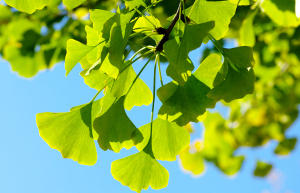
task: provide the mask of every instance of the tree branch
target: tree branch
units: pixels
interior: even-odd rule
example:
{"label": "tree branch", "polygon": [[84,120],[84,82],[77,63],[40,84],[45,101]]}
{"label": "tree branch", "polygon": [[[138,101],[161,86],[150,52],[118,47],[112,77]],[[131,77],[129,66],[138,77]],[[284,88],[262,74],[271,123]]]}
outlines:
{"label": "tree branch", "polygon": [[[180,3],[177,11],[176,14],[167,30],[166,29],[166,33],[163,37],[158,43],[156,46],[156,51],[161,51],[163,50],[163,46],[165,42],[169,40],[169,35],[174,27],[179,18],[181,7],[181,3]],[[187,0],[184,0],[184,4],[186,1]]]}

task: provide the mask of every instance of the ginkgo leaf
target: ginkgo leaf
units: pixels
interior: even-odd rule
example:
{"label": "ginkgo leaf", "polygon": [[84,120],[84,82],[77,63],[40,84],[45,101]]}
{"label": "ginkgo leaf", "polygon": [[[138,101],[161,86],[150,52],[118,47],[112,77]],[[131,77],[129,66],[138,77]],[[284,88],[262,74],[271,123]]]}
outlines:
{"label": "ginkgo leaf", "polygon": [[223,48],[223,51],[224,55],[230,63],[235,65],[236,67],[241,68],[245,68],[254,67],[255,63],[253,56],[253,50],[251,47],[245,46],[241,46],[243,47],[238,47],[230,49]]}
{"label": "ginkgo leaf", "polygon": [[87,0],[63,0],[63,4],[67,6],[69,8],[67,9],[72,9],[79,6],[80,5]]}
{"label": "ginkgo leaf", "polygon": [[[146,35],[148,35],[158,43],[163,36],[163,35],[154,34],[153,33],[153,29],[154,31],[156,26],[156,28],[162,27],[160,21],[153,16],[147,16],[143,17],[139,17],[134,27],[134,31],[137,32],[142,32]],[[149,34],[153,34],[152,36]],[[146,30],[148,31],[143,31]],[[154,24],[155,26],[153,26]]]}
{"label": "ginkgo leaf", "polygon": [[[93,124],[96,131],[99,134],[98,143],[101,149],[105,151],[109,149],[115,152],[119,152],[123,148],[130,149],[134,144],[131,138],[131,133],[137,129],[128,117],[124,109],[124,101],[125,97],[121,97],[120,99],[115,99],[113,104],[103,111],[103,106],[100,112],[97,116]],[[109,97],[111,102],[114,97],[108,96],[109,95],[108,91],[103,99],[105,100],[105,97]]]}
{"label": "ginkgo leaf", "polygon": [[225,80],[212,89],[207,95],[210,98],[212,98],[218,101],[219,100],[223,99],[225,102],[229,102],[233,100],[242,98],[248,94],[252,94],[254,90],[254,86],[255,76],[252,68],[248,70],[249,69],[241,68],[237,68],[233,69],[232,65],[228,65],[228,72],[226,77]]}
{"label": "ginkgo leaf", "polygon": [[166,70],[166,74],[170,77],[180,85],[183,86],[188,79],[191,75],[194,68],[193,62],[188,59],[180,64],[179,66],[175,67],[175,65],[172,65],[172,63],[169,64]]}
{"label": "ginkgo leaf", "polygon": [[108,54],[104,60],[102,64],[101,68],[105,73],[114,78],[117,79],[118,76],[123,63],[123,58],[124,50],[127,44],[127,43],[135,22],[133,22],[131,23],[126,24],[126,28],[124,29],[123,30],[121,26],[115,26],[112,30],[111,34],[110,45],[108,49]]}
{"label": "ginkgo leaf", "polygon": [[253,4],[256,0],[229,0],[229,2],[236,4],[240,5],[238,6],[245,5],[249,5]]}
{"label": "ginkgo leaf", "polygon": [[[179,126],[183,126],[191,122],[198,122],[202,115],[206,112],[206,108],[214,108],[217,101],[211,99],[206,96],[210,91],[210,87],[216,75],[220,69],[222,64],[220,61],[221,57],[215,54],[209,56],[199,67],[187,81],[184,86],[179,86],[172,82],[158,89],[158,95],[163,104],[159,111],[159,116],[164,117],[167,115],[169,121],[175,121]],[[164,93],[168,93],[164,90],[171,90],[174,94],[170,95]],[[207,72],[203,69],[207,68],[213,69]],[[211,61],[210,58],[215,58]],[[207,85],[202,82],[204,82],[210,85]]]}
{"label": "ginkgo leaf", "polygon": [[214,38],[218,40],[224,37],[229,28],[228,26],[231,20],[231,19],[235,14],[236,9],[237,5],[232,3],[228,1],[212,1],[200,0],[196,0],[192,7],[186,10],[189,13],[188,17],[198,24],[203,23],[210,21],[215,21],[215,27],[214,29],[210,31],[210,33]]}
{"label": "ginkgo leaf", "polygon": [[[196,25],[186,25],[186,29],[181,41],[180,41],[178,37],[166,42],[163,47],[169,62],[172,67],[168,67],[167,74],[170,76],[182,86],[183,86],[187,79],[191,74],[194,68],[193,64],[187,61],[189,52],[201,46],[203,40],[208,34],[208,32],[214,28],[214,21]],[[178,75],[175,74],[174,71],[177,72]]]}
{"label": "ginkgo leaf", "polygon": [[274,22],[283,27],[298,27],[300,23],[295,13],[295,2],[290,0],[286,1],[278,0],[265,0],[261,3],[261,7],[264,11]]}
{"label": "ginkgo leaf", "polygon": [[124,186],[128,186],[132,190],[140,193],[142,189],[148,189],[149,185],[150,185],[152,189],[160,189],[165,188],[168,184],[169,174],[167,170],[156,160],[151,149],[151,143],[149,143],[145,149],[140,152],[125,158],[112,162],[111,169],[112,176],[117,180],[121,182]]}
{"label": "ginkgo leaf", "polygon": [[86,84],[92,88],[93,88],[99,91],[110,81],[113,79],[113,78],[103,73],[102,74],[100,70],[92,70],[87,76],[86,74],[88,70],[89,69],[87,69],[83,71],[79,74],[84,78],[85,85]]}
{"label": "ginkgo leaf", "polygon": [[216,76],[213,83],[213,87],[215,87],[219,84],[224,81],[228,72],[228,61],[226,60],[225,59],[220,70]]}
{"label": "ginkgo leaf", "polygon": [[244,160],[244,156],[235,156],[237,157],[226,155],[228,154],[220,154],[217,159],[216,165],[227,175],[233,175],[237,173],[240,169]]}
{"label": "ginkgo leaf", "polygon": [[287,155],[294,149],[297,142],[297,139],[296,138],[292,138],[290,139],[286,139],[279,143],[275,150],[275,153],[279,155]]}
{"label": "ginkgo leaf", "polygon": [[252,47],[254,46],[256,41],[255,38],[254,30],[253,25],[254,19],[259,9],[257,9],[254,11],[249,15],[244,20],[241,27],[239,31],[240,35],[240,39],[239,41],[241,46],[248,46]]}
{"label": "ginkgo leaf", "polygon": [[100,100],[88,104],[73,108],[72,111],[65,113],[38,113],[36,117],[37,125],[39,129],[40,136],[44,139],[51,148],[56,149],[61,152],[63,157],[72,159],[80,164],[89,165],[94,165],[97,160],[97,156],[96,147],[93,139],[98,137],[93,134],[92,121],[100,110]]}
{"label": "ginkgo leaf", "polygon": [[270,164],[264,162],[258,161],[257,160],[256,167],[254,173],[254,175],[260,177],[264,177],[269,174],[269,173],[272,169],[273,166]]}
{"label": "ginkgo leaf", "polygon": [[183,170],[186,171],[192,172],[192,174],[197,175],[199,175],[204,172],[205,167],[204,162],[204,158],[201,152],[195,152],[191,153],[190,150],[191,148],[189,147],[187,148],[179,154],[180,162]]}
{"label": "ginkgo leaf", "polygon": [[[152,148],[154,156],[157,160],[175,161],[178,154],[189,145],[190,141],[190,136],[186,129],[183,127],[178,126],[175,122],[171,122],[158,118],[153,121],[152,128]],[[145,148],[149,141],[151,128],[151,123],[149,123],[139,128],[138,132],[133,133],[133,140],[142,141],[136,145],[137,149],[141,151]]]}
{"label": "ginkgo leaf", "polygon": [[93,27],[99,35],[102,32],[104,25],[108,20],[114,16],[115,16],[115,13],[108,11],[100,9],[93,9],[95,10],[90,10],[90,18],[93,23]]}
{"label": "ginkgo leaf", "polygon": [[50,4],[53,1],[51,0],[5,0],[5,3],[23,12],[27,12],[27,13],[31,14],[37,10],[38,9],[42,9],[46,6]]}
{"label": "ginkgo leaf", "polygon": [[125,5],[130,11],[135,8],[138,8],[140,6],[147,7],[147,6],[144,1],[145,0],[125,0]]}
{"label": "ginkgo leaf", "polygon": [[[124,105],[127,110],[131,110],[134,106],[140,106],[145,105],[147,106],[151,104],[153,96],[151,91],[147,85],[139,78],[137,78],[137,79],[133,86],[132,86],[133,82],[137,76],[132,66],[132,64],[129,68],[128,66],[127,69],[122,72],[119,77],[114,83],[111,90],[111,94],[115,97],[118,98],[122,96],[127,95],[125,100],[125,104]],[[124,67],[128,64],[132,61],[128,61],[124,63]],[[130,92],[129,90],[132,85]]]}
{"label": "ginkgo leaf", "polygon": [[81,43],[75,40],[71,39],[67,41],[67,53],[65,61],[66,77],[69,73],[82,58],[83,60],[84,56],[85,56],[95,48],[95,46],[88,46]]}

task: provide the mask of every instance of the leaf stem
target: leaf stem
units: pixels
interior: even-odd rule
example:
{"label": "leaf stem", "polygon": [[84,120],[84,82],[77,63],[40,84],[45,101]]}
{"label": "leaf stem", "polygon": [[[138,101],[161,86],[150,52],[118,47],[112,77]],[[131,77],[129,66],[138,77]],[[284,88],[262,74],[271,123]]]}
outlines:
{"label": "leaf stem", "polygon": [[128,94],[134,85],[136,81],[145,68],[150,62],[155,55],[154,53],[154,55],[149,58],[149,59],[140,71],[135,78],[132,84],[127,93],[126,98]]}
{"label": "leaf stem", "polygon": [[161,72],[160,63],[160,52],[158,52],[157,57],[156,57],[158,65],[159,73],[161,84],[162,87],[163,85],[163,81]]}
{"label": "leaf stem", "polygon": [[150,142],[152,139],[152,135],[153,123],[154,107],[155,103],[156,89],[156,71],[157,61],[156,59],[154,67],[154,71],[153,86],[153,98],[152,109],[151,114],[150,133],[150,137],[149,142],[152,143]]}

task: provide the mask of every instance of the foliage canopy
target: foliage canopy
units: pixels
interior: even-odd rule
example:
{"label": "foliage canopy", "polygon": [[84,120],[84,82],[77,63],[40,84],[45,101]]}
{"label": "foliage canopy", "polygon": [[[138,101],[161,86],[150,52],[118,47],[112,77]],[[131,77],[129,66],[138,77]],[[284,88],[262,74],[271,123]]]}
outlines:
{"label": "foliage canopy", "polygon": [[[119,1],[89,0],[5,0],[6,5],[0,5],[0,50],[3,58],[10,62],[12,70],[25,77],[32,77],[42,70],[53,67],[57,62],[65,60],[66,77],[79,62],[84,70],[80,73],[86,84],[99,91],[89,103],[71,108],[70,112],[62,113],[38,113],[36,119],[40,134],[50,147],[59,150],[63,157],[72,159],[80,164],[93,165],[97,162],[96,139],[101,149],[119,152],[123,148],[129,149],[135,146],[140,153],[112,162],[111,171],[114,178],[138,193],[150,186],[154,189],[161,189],[168,185],[169,172],[156,160],[175,161],[178,154],[184,169],[196,175],[201,174],[205,167],[205,162],[212,162],[225,174],[232,175],[238,172],[245,157],[234,154],[239,147],[248,146],[255,147],[264,145],[270,140],[279,141],[274,153],[287,156],[295,146],[297,138],[286,138],[285,132],[298,116],[297,106],[300,100],[300,19],[300,0],[180,0],[171,2],[166,0],[131,0]],[[127,115],[125,110],[152,103],[151,121],[138,129]],[[152,91],[139,77],[143,70],[154,59],[154,87]],[[199,67],[192,63],[188,53],[211,41],[213,46],[205,48]],[[192,122],[203,122],[206,129],[202,138],[190,143],[190,136],[193,132]],[[230,108],[230,115],[227,120],[217,113],[211,113],[207,110],[214,108],[217,102],[221,102]],[[264,177],[272,170],[272,165],[258,160],[254,175]],[[160,63],[168,63],[166,74],[174,80],[164,85],[161,75]],[[135,72],[132,66],[139,58],[149,58],[147,62],[139,73]],[[154,103],[156,94],[162,103],[157,119],[153,120]],[[236,39],[239,45],[234,48],[226,48],[226,38]],[[158,89],[155,80],[158,71],[162,84]],[[99,100],[94,100],[102,90],[105,96]],[[133,57],[127,57],[134,52]]]}

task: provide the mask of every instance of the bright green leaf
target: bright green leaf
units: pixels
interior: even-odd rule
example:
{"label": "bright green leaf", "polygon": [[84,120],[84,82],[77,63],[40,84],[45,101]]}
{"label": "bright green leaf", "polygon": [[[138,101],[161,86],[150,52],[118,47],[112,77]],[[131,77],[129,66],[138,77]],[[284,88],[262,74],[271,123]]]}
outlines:
{"label": "bright green leaf", "polygon": [[[153,121],[152,130],[152,148],[154,156],[157,160],[175,161],[177,155],[189,145],[190,141],[190,136],[186,129],[177,125],[176,123],[158,118]],[[138,132],[135,132],[135,136],[134,136],[133,140],[142,141],[142,142],[137,144],[136,146],[139,151],[141,151],[145,148],[149,141],[151,128],[151,123],[149,123],[139,128]]]}
{"label": "bright green leaf", "polygon": [[[136,81],[132,87],[133,82],[137,75],[136,74],[132,66],[131,66],[121,73],[119,77],[114,83],[111,90],[111,94],[115,97],[118,98],[122,96],[126,95],[125,104],[124,103],[125,109],[130,110],[135,106],[150,105],[152,101],[152,93],[148,86],[139,78]],[[127,63],[131,63],[128,61],[124,63],[124,67],[125,67]],[[129,90],[131,86],[132,86],[131,90],[129,92]]]}
{"label": "bright green leaf", "polygon": [[193,173],[195,175],[199,175],[203,172],[204,172],[205,167],[204,164],[204,158],[201,152],[199,152],[191,153],[190,151],[191,147],[187,148],[183,151],[181,152],[179,158],[180,156],[180,161],[181,165],[184,170],[185,171],[189,171]]}
{"label": "bright green leaf", "polygon": [[135,8],[139,8],[137,7],[142,6],[146,8],[147,6],[144,1],[145,0],[125,0],[125,5],[130,11]]}
{"label": "bright green leaf", "polygon": [[74,68],[77,63],[82,59],[96,47],[94,46],[88,46],[81,43],[75,40],[71,39],[67,41],[67,53],[65,61],[66,76],[68,75],[70,71]]}
{"label": "bright green leaf", "polygon": [[[179,86],[172,82],[158,89],[157,94],[160,98],[163,103],[162,107],[159,111],[159,116],[164,117],[168,114],[168,121],[175,121],[178,125],[183,126],[191,122],[199,122],[199,119],[202,120],[201,116],[206,112],[206,108],[214,108],[217,101],[209,98],[205,95],[211,90],[210,87],[214,79],[221,67],[220,57],[216,55],[210,55],[200,66],[187,81],[184,86]],[[175,94],[171,95],[167,94],[170,89]],[[206,70],[207,68],[211,69],[208,73]],[[176,86],[178,88],[174,91]],[[204,82],[208,84],[207,86]]]}
{"label": "bright green leaf", "polygon": [[274,22],[283,27],[298,27],[300,22],[299,21],[295,14],[295,2],[291,0],[284,0],[286,1],[278,0],[265,0],[261,3],[261,7],[264,11]]}
{"label": "bright green leaf", "polygon": [[123,148],[130,149],[134,144],[131,138],[131,133],[137,129],[128,117],[124,109],[124,101],[125,97],[121,97],[120,99],[114,99],[110,96],[106,96],[110,93],[106,93],[106,95],[102,100],[108,97],[110,101],[114,101],[113,104],[104,110],[105,107],[103,106],[100,112],[95,120],[93,124],[96,131],[99,135],[98,142],[99,146],[105,151],[108,149],[112,150],[115,152],[119,152]]}
{"label": "bright green leaf", "polygon": [[[156,28],[162,27],[160,21],[153,16],[147,16],[143,17],[139,17],[134,27],[134,31],[137,32],[141,32],[145,30],[148,30],[144,32],[142,32],[146,35],[154,34],[153,33],[153,29],[154,31],[156,26]],[[158,43],[163,36],[164,35],[160,35],[156,34],[157,35],[151,35],[150,37],[156,41]],[[153,23],[155,26],[152,25]]]}
{"label": "bright green leaf", "polygon": [[247,17],[243,22],[241,27],[239,31],[240,33],[240,45],[243,46],[248,46],[252,47],[254,46],[256,42],[255,37],[253,26],[254,19],[259,9],[257,9],[249,15]]}
{"label": "bright green leaf", "polygon": [[188,17],[198,24],[203,23],[210,21],[215,21],[215,27],[210,33],[214,38],[218,40],[224,37],[229,28],[228,26],[231,20],[231,19],[235,14],[236,9],[237,5],[227,1],[212,1],[200,0],[196,0],[193,6],[186,11],[189,12],[189,13]]}
{"label": "bright green leaf", "polygon": [[99,101],[85,105],[78,107],[73,108],[71,112],[63,113],[41,113],[37,114],[36,119],[39,130],[40,135],[48,144],[51,148],[56,149],[61,152],[62,156],[65,158],[70,158],[76,161],[80,164],[89,165],[94,165],[97,160],[97,154],[95,145],[94,140],[97,136],[93,136],[92,120],[100,110],[101,106]]}
{"label": "bright green leaf", "polygon": [[167,170],[156,160],[151,149],[151,143],[150,142],[146,148],[143,151],[122,159],[112,162],[111,168],[111,172],[114,178],[119,181],[125,186],[129,186],[132,191],[141,192],[142,189],[148,189],[149,185],[154,189],[160,189],[165,188],[168,184],[169,174]]}
{"label": "bright green leaf", "polygon": [[23,12],[27,12],[27,13],[31,14],[37,10],[38,9],[42,9],[46,6],[50,4],[52,0],[5,0],[5,1],[8,5],[13,7]]}
{"label": "bright green leaf", "polygon": [[67,9],[72,9],[79,6],[80,5],[87,0],[63,0],[63,4],[67,6],[69,8]]}

